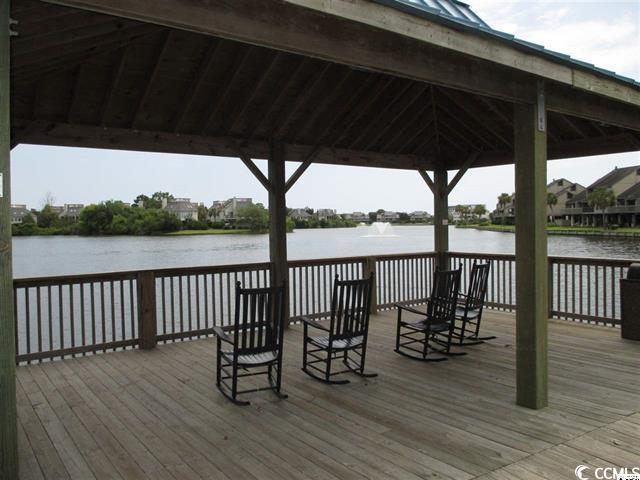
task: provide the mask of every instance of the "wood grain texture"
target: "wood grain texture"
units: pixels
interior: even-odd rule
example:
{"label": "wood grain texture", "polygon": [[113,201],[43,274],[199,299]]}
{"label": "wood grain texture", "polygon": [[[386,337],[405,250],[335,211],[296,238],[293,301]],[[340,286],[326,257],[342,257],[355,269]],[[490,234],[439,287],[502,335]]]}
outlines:
{"label": "wood grain texture", "polygon": [[515,327],[514,316],[488,311],[483,321],[484,333],[498,336],[498,340],[468,349],[470,355],[439,364],[427,365],[402,358],[393,352],[394,312],[372,316],[367,363],[380,377],[367,380],[348,375],[351,384],[338,388],[317,383],[301,373],[302,328],[294,325],[285,335],[283,388],[290,398],[282,402],[267,392],[253,396],[250,408],[237,408],[214,389],[215,341],[208,339],[162,345],[151,351],[117,352],[18,368],[21,478],[257,478],[350,479],[376,478],[508,479],[573,479],[576,465],[640,464],[640,390],[638,344],[621,340],[617,330],[550,320],[550,407],[535,411],[515,406]]}
{"label": "wood grain texture", "polygon": [[12,269],[12,241],[10,208],[11,202],[10,151],[10,54],[9,19],[10,1],[2,1],[0,5],[0,173],[2,177],[0,197],[0,479],[9,479],[16,478],[18,473],[17,436],[15,373],[15,346],[14,303]]}

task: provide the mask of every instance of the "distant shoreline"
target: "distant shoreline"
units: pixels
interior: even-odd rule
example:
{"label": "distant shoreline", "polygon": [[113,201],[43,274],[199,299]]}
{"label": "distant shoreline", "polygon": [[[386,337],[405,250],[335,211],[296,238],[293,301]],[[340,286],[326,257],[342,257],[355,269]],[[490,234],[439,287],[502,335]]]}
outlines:
{"label": "distant shoreline", "polygon": [[[607,229],[596,227],[560,227],[552,226],[547,228],[547,235],[591,236],[614,237],[635,238],[640,237],[640,228],[629,228]],[[511,225],[456,225],[456,228],[463,228],[502,233],[515,233],[515,226]]]}

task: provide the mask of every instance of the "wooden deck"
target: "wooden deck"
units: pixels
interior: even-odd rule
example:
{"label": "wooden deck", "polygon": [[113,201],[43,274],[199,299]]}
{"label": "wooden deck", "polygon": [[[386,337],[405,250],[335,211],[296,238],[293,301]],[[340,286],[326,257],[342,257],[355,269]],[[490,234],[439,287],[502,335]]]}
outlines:
{"label": "wooden deck", "polygon": [[372,318],[368,369],[380,373],[378,378],[366,380],[355,377],[347,386],[325,386],[301,373],[301,330],[295,326],[286,336],[284,390],[291,397],[283,402],[268,393],[253,395],[251,407],[236,407],[225,400],[213,386],[215,343],[210,339],[164,345],[152,351],[127,351],[17,368],[21,478],[236,479],[306,478],[321,479],[399,478],[506,479],[575,479],[575,466],[640,466],[640,344],[619,339],[619,330],[552,321],[550,327],[550,407],[539,412],[515,407],[514,316],[497,313],[486,314],[485,332],[499,335],[498,341],[469,348],[470,355],[441,363],[425,364],[400,357],[392,351],[394,318],[391,312]]}

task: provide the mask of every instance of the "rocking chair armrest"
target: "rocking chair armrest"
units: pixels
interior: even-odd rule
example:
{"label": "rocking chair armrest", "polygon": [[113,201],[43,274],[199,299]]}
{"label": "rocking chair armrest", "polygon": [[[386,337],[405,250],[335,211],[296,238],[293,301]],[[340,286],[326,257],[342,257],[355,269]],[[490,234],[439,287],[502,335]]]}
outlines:
{"label": "rocking chair armrest", "polygon": [[404,310],[412,313],[424,316],[426,313],[425,311],[421,311],[411,307],[409,307],[405,305],[399,304],[395,304],[394,306],[400,310]]}
{"label": "rocking chair armrest", "polygon": [[320,322],[313,320],[308,317],[304,316],[299,317],[299,318],[302,323],[310,327],[325,331],[325,332],[329,332],[329,329],[321,325]]}
{"label": "rocking chair armrest", "polygon": [[233,343],[233,342],[232,338],[222,329],[222,327],[217,326],[219,327],[213,327],[213,331],[216,336],[221,340],[228,343]]}

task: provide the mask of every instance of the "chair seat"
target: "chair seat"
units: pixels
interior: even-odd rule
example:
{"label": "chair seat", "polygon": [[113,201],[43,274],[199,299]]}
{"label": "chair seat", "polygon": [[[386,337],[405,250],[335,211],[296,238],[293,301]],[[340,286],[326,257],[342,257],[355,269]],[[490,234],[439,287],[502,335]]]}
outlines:
{"label": "chair seat", "polygon": [[429,327],[432,332],[440,332],[448,330],[450,326],[448,322],[436,323],[432,323],[425,319],[411,322],[401,322],[404,327],[418,331],[426,331]]}
{"label": "chair seat", "polygon": [[[255,354],[244,354],[238,356],[238,364],[241,365],[255,366],[260,365],[271,363],[277,360],[277,351],[269,351]],[[227,361],[232,362],[233,360],[233,351],[224,351],[224,350],[220,352]]]}
{"label": "chair seat", "polygon": [[[477,318],[479,315],[479,310],[469,310],[468,312],[467,310],[466,318],[471,320]],[[465,314],[465,309],[463,308],[458,307],[455,314],[457,318],[463,318]]]}
{"label": "chair seat", "polygon": [[[332,349],[341,350],[347,349],[354,348],[361,345],[364,340],[363,336],[354,337],[345,339],[333,339]],[[315,345],[321,348],[329,348],[329,336],[323,336],[321,337],[310,337],[309,341]]]}

